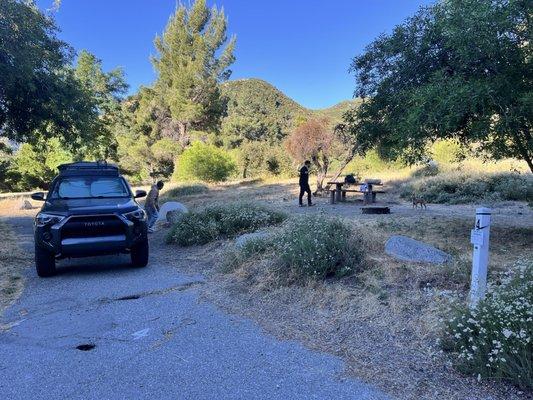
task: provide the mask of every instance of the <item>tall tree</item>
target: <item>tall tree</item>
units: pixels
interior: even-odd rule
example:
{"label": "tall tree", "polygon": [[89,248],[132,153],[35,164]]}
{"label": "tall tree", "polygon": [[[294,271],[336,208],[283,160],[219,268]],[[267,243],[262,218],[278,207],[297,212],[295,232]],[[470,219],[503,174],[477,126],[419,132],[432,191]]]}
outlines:
{"label": "tall tree", "polygon": [[323,183],[328,172],[331,160],[334,155],[335,147],[335,135],[329,127],[328,120],[323,119],[311,119],[299,125],[287,139],[285,145],[289,153],[296,161],[302,162],[309,157],[317,169],[317,192],[324,190]]}
{"label": "tall tree", "polygon": [[225,109],[225,102],[221,95],[219,83],[228,79],[231,74],[229,67],[234,61],[235,37],[228,41],[226,36],[227,20],[223,10],[207,7],[205,0],[196,0],[190,8],[180,4],[169,21],[163,34],[155,39],[155,44],[158,54],[153,60],[158,76],[154,87],[159,102],[166,115],[167,123],[172,129],[166,131],[168,135],[177,140],[188,141],[187,133],[190,128],[201,130],[210,130],[218,128]]}
{"label": "tall tree", "polygon": [[74,71],[75,77],[92,111],[97,117],[92,120],[90,125],[83,126],[86,135],[79,135],[85,138],[76,148],[76,154],[95,159],[107,159],[113,156],[116,151],[115,139],[111,128],[120,114],[122,97],[128,88],[124,78],[124,74],[121,68],[114,69],[109,72],[103,72],[102,61],[92,54],[84,50],[80,52]]}
{"label": "tall tree", "polygon": [[412,163],[423,158],[427,144],[439,139],[457,139],[465,144],[477,143],[481,152],[495,159],[513,157],[525,160],[533,172],[533,143],[531,127],[533,119],[532,15],[531,2],[527,0],[443,0],[428,8],[423,8],[414,16],[395,28],[392,34],[381,36],[368,46],[365,52],[354,59],[351,69],[355,73],[358,85],[356,95],[368,98],[355,113],[348,113],[345,125],[357,138],[358,151],[364,151],[377,145],[382,153],[392,158],[400,156]]}
{"label": "tall tree", "polygon": [[57,28],[53,20],[39,11],[32,1],[10,0],[1,0],[0,5],[0,129],[1,135],[18,142],[36,142],[43,137],[60,136],[64,138],[72,137],[73,127],[77,124],[85,123],[93,117],[85,98],[79,89],[71,68],[69,68],[73,53],[69,46],[57,38]]}

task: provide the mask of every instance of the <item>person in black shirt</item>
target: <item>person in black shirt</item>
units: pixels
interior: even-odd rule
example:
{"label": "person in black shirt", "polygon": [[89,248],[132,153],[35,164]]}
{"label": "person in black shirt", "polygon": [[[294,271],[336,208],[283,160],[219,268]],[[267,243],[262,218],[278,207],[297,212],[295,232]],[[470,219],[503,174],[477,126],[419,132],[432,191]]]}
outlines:
{"label": "person in black shirt", "polygon": [[304,202],[302,202],[304,194],[307,193],[308,202],[308,206],[312,206],[311,195],[311,190],[309,184],[309,169],[311,165],[310,161],[306,160],[304,164],[299,171],[299,184],[300,188],[299,201],[299,206],[302,207]]}

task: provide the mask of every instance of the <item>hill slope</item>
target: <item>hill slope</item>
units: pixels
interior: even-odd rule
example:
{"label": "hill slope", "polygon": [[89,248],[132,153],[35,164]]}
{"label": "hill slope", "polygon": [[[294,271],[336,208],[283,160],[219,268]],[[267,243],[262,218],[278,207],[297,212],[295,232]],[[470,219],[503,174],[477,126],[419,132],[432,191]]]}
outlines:
{"label": "hill slope", "polygon": [[358,104],[359,100],[347,100],[327,109],[311,110],[302,106],[269,83],[259,79],[242,79],[227,82],[222,85],[223,94],[228,97],[228,115],[223,119],[222,130],[228,140],[237,142],[243,139],[254,140],[265,140],[272,143],[277,142],[289,134],[297,118],[308,118],[313,116],[328,117],[333,125],[340,122],[343,113],[353,106]]}

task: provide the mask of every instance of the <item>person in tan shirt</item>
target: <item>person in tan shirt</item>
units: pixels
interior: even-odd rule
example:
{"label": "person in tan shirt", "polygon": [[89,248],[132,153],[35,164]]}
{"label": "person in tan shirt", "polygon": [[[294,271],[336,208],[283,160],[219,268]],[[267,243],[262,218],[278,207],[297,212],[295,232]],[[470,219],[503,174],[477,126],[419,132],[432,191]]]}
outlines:
{"label": "person in tan shirt", "polygon": [[164,183],[162,181],[158,181],[156,184],[152,185],[145,202],[145,209],[147,216],[148,232],[153,234],[154,230],[153,227],[158,218],[159,208],[159,194],[160,190],[164,187]]}

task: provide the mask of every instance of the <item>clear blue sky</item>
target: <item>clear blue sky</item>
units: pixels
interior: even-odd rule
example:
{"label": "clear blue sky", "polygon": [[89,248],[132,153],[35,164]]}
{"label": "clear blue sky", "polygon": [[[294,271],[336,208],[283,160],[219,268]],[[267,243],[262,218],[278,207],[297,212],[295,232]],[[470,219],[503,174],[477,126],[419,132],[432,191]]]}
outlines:
{"label": "clear blue sky", "polygon": [[[431,0],[207,0],[211,4],[224,7],[229,20],[229,34],[237,35],[236,63],[232,66],[233,72],[232,79],[256,77],[266,80],[306,107],[313,108],[323,108],[352,97],[354,86],[354,79],[347,71],[352,58],[381,33],[390,32],[393,27],[415,12],[421,5],[430,4]],[[149,85],[154,81],[155,74],[149,58],[154,52],[153,40],[156,34],[161,33],[176,5],[176,0],[62,0],[61,6],[55,15],[58,24],[62,31],[60,36],[78,50],[87,49],[103,60],[106,70],[120,65],[124,69],[132,93],[142,84]],[[40,8],[49,8],[54,0],[37,0]]]}

